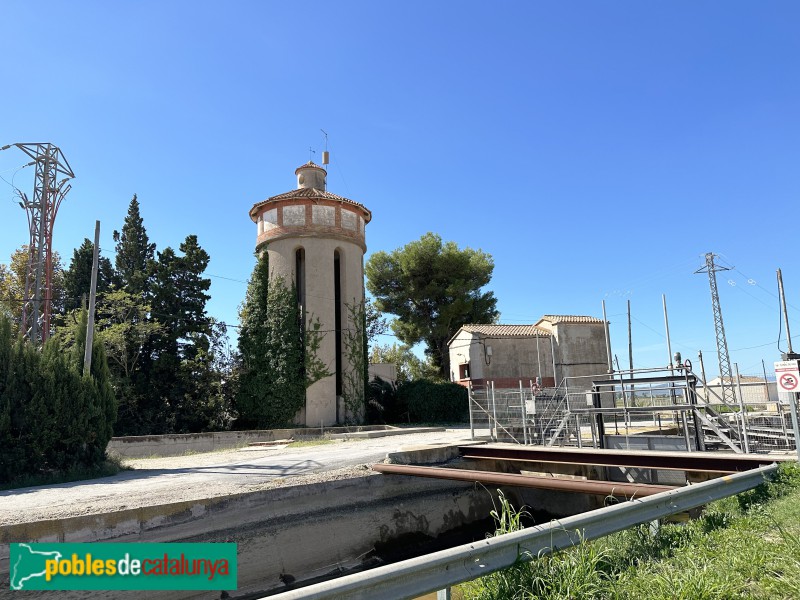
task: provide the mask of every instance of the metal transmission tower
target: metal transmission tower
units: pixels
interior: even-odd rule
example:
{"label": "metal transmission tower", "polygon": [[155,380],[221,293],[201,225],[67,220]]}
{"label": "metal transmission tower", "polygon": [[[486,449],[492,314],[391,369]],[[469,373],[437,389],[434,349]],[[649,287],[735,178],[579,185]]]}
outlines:
{"label": "metal transmission tower", "polygon": [[732,375],[731,365],[724,327],[716,279],[716,272],[730,270],[730,268],[716,265],[714,259],[716,255],[712,253],[705,253],[706,266],[699,268],[695,273],[708,273],[709,282],[711,293],[714,320],[721,382],[722,398],[725,403],[735,404],[736,398]]}
{"label": "metal transmission tower", "polygon": [[1,151],[15,145],[33,160],[25,166],[35,165],[35,179],[33,200],[29,200],[23,192],[16,190],[21,199],[20,205],[27,211],[30,236],[28,250],[28,260],[22,311],[21,332],[33,342],[46,341],[49,335],[52,300],[52,238],[54,222],[61,202],[71,188],[67,181],[75,176],[59,147],[49,143],[17,143],[0,148]]}

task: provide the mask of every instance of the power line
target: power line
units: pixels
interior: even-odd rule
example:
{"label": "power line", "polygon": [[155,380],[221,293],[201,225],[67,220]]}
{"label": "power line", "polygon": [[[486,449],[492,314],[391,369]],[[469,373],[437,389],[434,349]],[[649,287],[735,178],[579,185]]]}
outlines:
{"label": "power line", "polygon": [[[774,298],[774,299],[779,300],[779,296],[767,288],[762,286],[754,279],[745,274],[737,268],[731,264],[727,258],[722,255],[723,261],[730,270],[734,270],[747,280],[747,283],[755,286]],[[789,306],[795,310],[800,311],[800,308],[797,307],[788,302],[787,301],[787,306]]]}

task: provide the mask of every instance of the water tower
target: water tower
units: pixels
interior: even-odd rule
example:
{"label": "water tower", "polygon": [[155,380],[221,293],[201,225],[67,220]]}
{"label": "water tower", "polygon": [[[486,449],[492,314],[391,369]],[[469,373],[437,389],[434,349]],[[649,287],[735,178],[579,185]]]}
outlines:
{"label": "water tower", "polygon": [[[366,250],[365,226],[371,219],[371,212],[362,204],[326,191],[326,169],[310,161],[296,169],[297,188],[256,203],[248,213],[257,226],[257,251],[268,251],[271,278],[282,276],[286,282],[295,281],[304,324],[319,318],[321,332],[325,332],[317,355],[333,374],[316,382],[307,389],[305,406],[296,417],[297,423],[311,427],[339,424],[355,417],[345,406],[344,397],[348,396],[348,385],[364,366],[352,364],[348,332],[363,331],[363,324],[351,322],[352,306],[363,306],[364,296],[363,256]],[[327,163],[327,151],[322,162]]]}

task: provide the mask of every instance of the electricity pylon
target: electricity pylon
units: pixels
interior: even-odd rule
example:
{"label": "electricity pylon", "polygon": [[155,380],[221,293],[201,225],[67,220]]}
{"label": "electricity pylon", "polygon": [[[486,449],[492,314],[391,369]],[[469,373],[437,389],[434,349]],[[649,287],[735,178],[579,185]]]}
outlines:
{"label": "electricity pylon", "polygon": [[53,290],[52,247],[53,226],[60,204],[71,188],[68,180],[75,176],[59,147],[49,143],[17,143],[1,147],[0,151],[15,145],[33,160],[25,166],[35,165],[35,178],[33,200],[28,199],[27,195],[19,190],[20,204],[27,212],[29,231],[28,260],[22,311],[21,328],[23,335],[35,343],[43,343],[49,337]]}
{"label": "electricity pylon", "polygon": [[733,382],[731,366],[719,297],[716,279],[716,272],[730,270],[730,268],[716,265],[714,259],[716,255],[712,253],[705,253],[706,266],[699,268],[695,273],[708,273],[712,302],[720,374],[722,398],[725,403],[736,404],[735,390]]}

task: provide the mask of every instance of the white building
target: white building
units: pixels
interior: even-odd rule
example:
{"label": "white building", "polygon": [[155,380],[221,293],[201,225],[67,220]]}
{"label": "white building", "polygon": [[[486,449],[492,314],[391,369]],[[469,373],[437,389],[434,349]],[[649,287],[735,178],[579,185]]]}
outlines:
{"label": "white building", "polygon": [[570,386],[591,388],[591,380],[604,377],[608,370],[604,320],[589,316],[561,315],[544,315],[535,325],[463,325],[448,343],[451,368],[451,381],[466,385],[481,385],[493,380],[496,387],[518,387],[520,380],[527,386],[538,379],[542,387],[555,387],[568,377]]}

